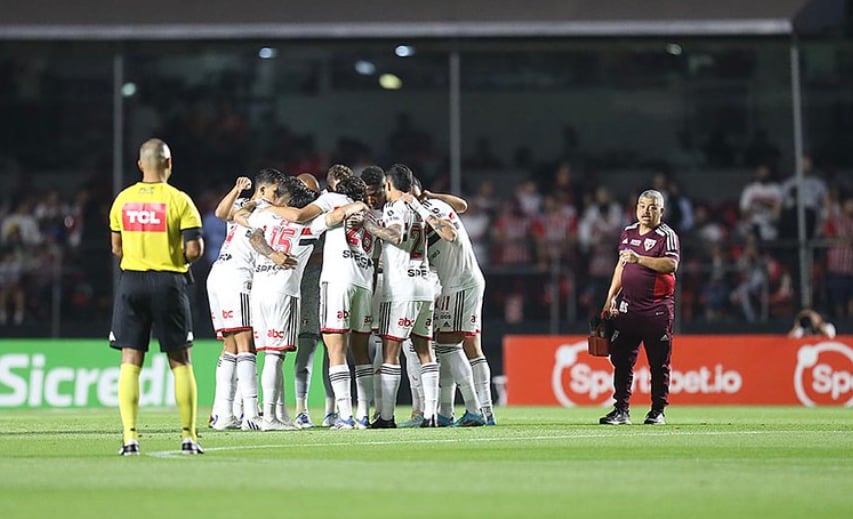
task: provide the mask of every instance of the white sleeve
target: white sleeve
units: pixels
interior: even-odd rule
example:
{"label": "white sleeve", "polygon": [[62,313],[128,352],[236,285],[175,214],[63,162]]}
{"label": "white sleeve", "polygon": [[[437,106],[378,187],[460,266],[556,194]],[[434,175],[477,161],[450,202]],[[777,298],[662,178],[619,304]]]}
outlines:
{"label": "white sleeve", "polygon": [[403,209],[405,208],[405,204],[399,204],[395,203],[384,206],[382,219],[385,227],[390,227],[397,224],[401,229],[405,229],[405,217]]}
{"label": "white sleeve", "polygon": [[260,210],[256,210],[248,216],[247,220],[249,224],[252,229],[258,228],[262,228],[264,224],[263,222],[263,218]]}
{"label": "white sleeve", "polygon": [[325,214],[321,214],[313,219],[307,226],[312,234],[316,236],[319,236],[325,232],[329,228],[326,223],[326,218]]}
{"label": "white sleeve", "polygon": [[322,211],[324,213],[334,210],[334,196],[330,193],[324,193],[315,200],[309,205],[315,205],[319,207]]}

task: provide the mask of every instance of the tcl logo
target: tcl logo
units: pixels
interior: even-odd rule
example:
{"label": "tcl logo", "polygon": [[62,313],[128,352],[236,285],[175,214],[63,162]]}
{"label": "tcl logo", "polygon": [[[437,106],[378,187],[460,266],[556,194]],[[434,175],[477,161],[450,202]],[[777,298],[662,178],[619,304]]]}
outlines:
{"label": "tcl logo", "polygon": [[234,317],[234,311],[232,310],[223,310],[222,313],[222,318],[225,319],[230,319]]}
{"label": "tcl logo", "polygon": [[273,339],[282,339],[286,336],[284,330],[276,330],[270,329],[267,333],[267,337]]}
{"label": "tcl logo", "polygon": [[827,341],[813,345],[805,345],[800,348],[797,357],[797,365],[794,375],[794,381],[795,391],[800,401],[805,405],[810,407],[818,405],[838,405],[853,406],[853,350],[845,344],[838,342],[831,342]]}
{"label": "tcl logo", "polygon": [[123,230],[128,231],[143,232],[166,232],[166,220],[167,206],[163,203],[125,203],[122,209]]}

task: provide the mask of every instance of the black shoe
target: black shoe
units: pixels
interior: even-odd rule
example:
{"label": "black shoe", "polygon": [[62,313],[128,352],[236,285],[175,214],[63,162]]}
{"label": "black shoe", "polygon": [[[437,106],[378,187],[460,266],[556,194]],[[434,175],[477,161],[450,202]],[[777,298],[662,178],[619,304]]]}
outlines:
{"label": "black shoe", "polygon": [[393,418],[389,420],[385,420],[380,417],[370,424],[370,429],[389,429],[398,428]]}
{"label": "black shoe", "polygon": [[615,409],[600,419],[599,422],[601,424],[612,425],[616,425],[631,424],[629,411],[616,408]]}
{"label": "black shoe", "polygon": [[422,428],[433,428],[438,427],[435,416],[434,415],[428,419],[424,419],[420,426]]}
{"label": "black shoe", "polygon": [[665,416],[663,410],[651,409],[644,420],[644,424],[653,425],[666,425]]}
{"label": "black shoe", "polygon": [[118,454],[121,456],[136,456],[140,455],[140,448],[139,443],[135,440],[131,440],[127,443],[123,444]]}

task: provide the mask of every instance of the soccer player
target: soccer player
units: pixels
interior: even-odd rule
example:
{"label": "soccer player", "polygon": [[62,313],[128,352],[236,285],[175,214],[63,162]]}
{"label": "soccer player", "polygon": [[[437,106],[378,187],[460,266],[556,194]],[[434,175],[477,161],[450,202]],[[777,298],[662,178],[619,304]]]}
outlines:
{"label": "soccer player", "polygon": [[[336,192],[338,186],[345,181],[347,186],[352,186],[354,182],[349,182],[350,179],[357,178],[348,167],[337,164],[329,168],[326,178],[330,190],[323,193],[312,203],[301,208],[289,207],[273,207],[270,211],[291,222],[302,223],[310,222],[318,216],[327,211],[327,219],[337,217],[328,213],[333,207],[338,207],[338,203],[349,201],[346,196],[340,198]],[[335,412],[336,404],[334,393],[332,393],[332,398],[326,397],[326,414],[321,425],[328,427],[334,426],[338,418],[338,413]],[[359,402],[365,399],[369,400],[369,394],[362,391],[364,385],[357,385]],[[355,358],[361,358],[359,342],[357,341],[353,350]],[[360,197],[363,197],[364,190],[363,185],[360,189]],[[328,385],[332,387],[331,381]]]}
{"label": "soccer player", "polygon": [[[365,383],[369,380],[372,387],[372,403],[375,407],[374,420],[379,416],[380,401],[379,374],[383,361],[382,346],[382,340],[378,333],[378,325],[379,303],[378,294],[382,285],[383,278],[381,260],[381,240],[375,240],[373,246],[374,274],[372,302],[372,339],[369,344],[370,365],[356,365],[355,369],[357,384],[361,381]],[[386,202],[385,191],[385,174],[381,167],[375,166],[366,166],[360,175],[366,186],[366,200],[374,220],[381,221],[382,211]]]}
{"label": "soccer player", "polygon": [[651,373],[652,406],[643,423],[653,425],[665,425],[664,411],[668,403],[674,303],[675,274],[680,260],[679,239],[675,231],[661,221],[665,209],[663,194],[654,190],[646,190],[639,195],[636,210],[637,222],[626,227],[620,237],[619,258],[602,311],[603,316],[613,316],[615,332],[611,340],[610,360],[614,367],[614,409],[599,420],[602,425],[630,424],[629,407],[634,366],[638,356],[641,341],[645,349]]}
{"label": "soccer player", "polygon": [[[298,341],[298,348],[294,365],[295,377],[296,415],[294,422],[299,428],[312,428],[314,424],[310,417],[308,399],[313,368],[314,356],[320,339],[319,310],[319,280],[322,269],[323,247],[325,236],[321,236],[315,244],[314,249],[302,277],[301,287],[300,316],[301,323]],[[327,398],[327,411],[334,412],[334,396],[328,374],[328,354],[324,352],[323,365],[323,380]],[[319,184],[313,175],[305,173],[297,176],[310,190],[320,193]]]}
{"label": "soccer player", "polygon": [[441,283],[441,290],[436,299],[435,327],[438,331],[436,352],[439,357],[442,371],[449,372],[450,377],[445,376],[441,384],[441,403],[449,408],[438,416],[438,425],[452,424],[452,397],[455,390],[453,381],[458,385],[466,406],[466,412],[456,425],[463,426],[480,426],[486,423],[474,384],[472,368],[463,352],[463,339],[481,334],[480,328],[485,280],[475,256],[470,239],[458,215],[451,206],[435,198],[425,198],[422,204],[413,195],[404,195],[403,200],[428,223],[427,237],[430,265],[434,267]]}
{"label": "soccer player", "polygon": [[421,378],[425,394],[423,427],[435,427],[438,392],[438,366],[430,348],[432,333],[433,289],[430,279],[424,224],[421,218],[404,203],[402,195],[411,191],[413,182],[411,169],[397,163],[386,171],[385,191],[387,199],[382,218],[383,227],[369,215],[363,224],[371,234],[383,240],[382,258],[384,281],[380,295],[379,332],[383,340],[384,362],[380,370],[380,416],[370,427],[377,428],[395,428],[394,411],[401,376],[399,358],[402,342],[411,336],[421,364]]}
{"label": "soccer player", "polygon": [[139,378],[152,331],[158,336],[161,351],[166,353],[175,379],[175,397],[181,420],[182,435],[181,452],[190,455],[204,453],[197,440],[196,424],[197,410],[197,388],[189,352],[193,342],[190,307],[187,289],[189,264],[203,255],[202,221],[198,210],[189,196],[168,184],[173,165],[170,148],[161,139],[150,139],[140,146],[138,166],[142,173],[142,180],[122,190],[115,199],[110,210],[111,245],[113,254],[121,259],[121,275],[117,290],[110,336],[110,346],[121,350],[121,363],[118,384],[119,406],[123,429],[123,442],[119,455],[140,455],[137,426],[140,388]]}
{"label": "soccer player", "polygon": [[[214,213],[217,217],[227,222],[227,233],[218,257],[212,266],[207,282],[210,309],[214,330],[224,338],[223,351],[218,362],[216,372],[216,386],[211,425],[215,430],[238,429],[241,425],[240,420],[233,413],[233,401],[235,397],[238,365],[243,374],[238,383],[244,388],[240,395],[246,395],[257,407],[257,377],[254,348],[249,310],[249,297],[254,269],[255,253],[249,242],[249,230],[234,221],[234,213],[245,205],[250,199],[238,197],[242,192],[252,187],[252,181],[246,177],[238,177],[234,186],[221,200]],[[250,200],[260,199],[270,201],[281,178],[279,173],[272,169],[263,169],[255,177],[255,191]]]}
{"label": "soccer player", "polygon": [[[328,230],[324,247],[323,269],[320,280],[321,284],[320,319],[324,342],[329,354],[330,366],[329,370],[339,415],[332,428],[339,430],[368,427],[369,394],[365,385],[367,380],[357,379],[358,398],[357,421],[353,417],[351,391],[351,377],[346,358],[348,342],[357,366],[369,364],[368,347],[372,317],[371,301],[373,277],[372,250],[374,239],[361,225],[339,225]],[[355,175],[345,177],[336,184],[336,192],[320,198],[317,203],[327,215],[343,210],[346,219],[367,209],[363,201],[365,194],[365,183]]]}
{"label": "soccer player", "polygon": [[285,352],[296,350],[299,330],[299,302],[301,277],[313,249],[314,235],[324,230],[322,219],[310,227],[289,222],[279,217],[271,210],[274,206],[291,204],[295,207],[303,207],[315,199],[317,194],[309,189],[300,181],[292,177],[283,177],[275,193],[275,199],[272,205],[258,208],[249,216],[246,223],[253,230],[249,241],[258,254],[250,299],[252,322],[257,349],[265,353],[261,381],[264,397],[264,417],[262,421],[249,409],[245,410],[244,429],[260,429],[264,431],[298,429],[288,419],[284,406],[282,366]]}

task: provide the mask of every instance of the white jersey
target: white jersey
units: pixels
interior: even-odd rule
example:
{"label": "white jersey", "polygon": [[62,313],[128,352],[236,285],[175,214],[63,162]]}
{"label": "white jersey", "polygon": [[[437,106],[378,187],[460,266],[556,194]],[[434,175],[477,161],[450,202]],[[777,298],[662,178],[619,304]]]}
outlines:
{"label": "white jersey", "polygon": [[429,277],[429,265],[424,224],[421,218],[402,200],[386,203],[383,212],[383,222],[386,227],[398,226],[402,233],[402,241],[396,245],[389,243],[383,244],[381,258],[384,278],[382,300],[399,302],[410,301],[433,301],[433,281]]}
{"label": "white jersey", "polygon": [[[372,257],[372,252],[374,241],[374,237],[363,228],[347,230],[343,224],[327,229],[323,253],[323,269],[320,279],[321,283],[337,283],[345,285],[352,285],[371,290],[373,281],[374,263]],[[350,198],[342,194],[329,192],[322,195],[312,203],[318,206],[326,213],[353,202]],[[323,214],[316,219],[323,219]]]}
{"label": "white jersey", "polygon": [[425,208],[439,218],[445,218],[452,222],[457,232],[456,241],[450,242],[442,239],[431,227],[427,228],[428,255],[431,268],[435,268],[444,291],[455,291],[461,289],[485,285],[485,280],[479,265],[469,236],[457,213],[448,204],[436,199],[429,199],[421,202]]}
{"label": "white jersey", "polygon": [[[217,259],[210,268],[227,272],[231,275],[237,275],[243,277],[251,278],[255,265],[256,254],[249,241],[250,230],[232,221],[227,223],[227,232],[225,240],[222,245]],[[238,198],[234,204],[234,209],[240,209],[250,200],[246,198]],[[258,200],[258,208],[270,205],[263,200]]]}
{"label": "white jersey", "polygon": [[267,286],[275,285],[277,293],[299,298],[302,275],[312,252],[316,236],[325,230],[325,222],[322,218],[316,219],[307,225],[289,222],[270,211],[264,210],[256,210],[249,218],[250,225],[254,228],[263,228],[265,241],[275,250],[289,253],[295,256],[298,266],[294,269],[286,269],[279,266],[264,256],[256,253],[255,271],[253,281],[253,286],[261,283]]}

